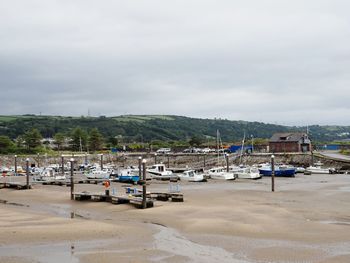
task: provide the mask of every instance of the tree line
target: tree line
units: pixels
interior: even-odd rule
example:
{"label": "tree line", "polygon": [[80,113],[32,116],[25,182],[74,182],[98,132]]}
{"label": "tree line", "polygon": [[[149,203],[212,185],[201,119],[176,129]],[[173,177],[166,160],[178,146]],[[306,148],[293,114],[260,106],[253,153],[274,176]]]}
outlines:
{"label": "tree line", "polygon": [[14,140],[9,137],[5,135],[0,135],[0,154],[20,153],[24,153],[28,154],[48,151],[50,147],[46,147],[50,144],[53,143],[55,149],[59,151],[63,150],[67,150],[87,152],[93,152],[101,150],[105,145],[105,139],[97,128],[92,128],[89,132],[77,126],[71,133],[67,134],[59,132],[54,135],[51,142],[47,140],[45,140],[39,130],[35,128],[33,128],[20,135]]}

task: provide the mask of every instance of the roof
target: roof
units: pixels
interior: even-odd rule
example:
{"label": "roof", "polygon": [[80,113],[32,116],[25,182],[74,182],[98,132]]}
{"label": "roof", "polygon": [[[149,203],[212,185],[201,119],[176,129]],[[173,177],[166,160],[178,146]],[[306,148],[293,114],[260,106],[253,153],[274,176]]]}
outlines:
{"label": "roof", "polygon": [[308,137],[306,133],[302,133],[298,132],[299,133],[276,133],[270,138],[269,142],[299,142],[301,139],[306,138]]}

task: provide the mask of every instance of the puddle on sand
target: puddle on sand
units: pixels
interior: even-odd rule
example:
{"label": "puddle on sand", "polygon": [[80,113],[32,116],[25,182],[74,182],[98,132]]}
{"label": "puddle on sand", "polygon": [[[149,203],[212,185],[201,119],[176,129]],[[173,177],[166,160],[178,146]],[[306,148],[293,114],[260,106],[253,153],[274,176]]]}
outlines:
{"label": "puddle on sand", "polygon": [[[109,240],[100,240],[86,241],[70,242],[70,241],[59,243],[37,244],[31,244],[27,245],[23,244],[19,245],[1,246],[0,249],[0,263],[2,258],[12,257],[21,258],[28,260],[31,260],[35,262],[46,263],[60,263],[64,262],[75,263],[79,263],[79,256],[86,254],[96,253],[101,251],[107,246],[113,243],[115,241],[107,239]],[[121,252],[116,250],[115,252]]]}
{"label": "puddle on sand", "polygon": [[320,223],[327,224],[343,225],[347,225],[350,226],[350,222],[346,221],[345,221],[330,220],[326,221],[319,221]]}
{"label": "puddle on sand", "polygon": [[56,244],[34,245],[26,245],[6,246],[0,247],[0,262],[2,257],[13,257],[33,260],[34,262],[47,263],[57,263],[66,262],[75,263],[79,263],[79,259],[76,257],[74,255],[75,246],[71,243],[65,243]]}
{"label": "puddle on sand", "polygon": [[[238,257],[222,248],[213,246],[203,245],[193,242],[189,240],[185,237],[175,230],[159,224],[152,224],[153,227],[160,231],[153,236],[155,240],[154,243],[155,249],[167,252],[171,254],[171,256],[180,256],[188,258],[190,262],[217,262],[224,263],[228,262],[233,263],[248,263],[248,261],[237,259]],[[166,259],[162,258],[166,261]]]}

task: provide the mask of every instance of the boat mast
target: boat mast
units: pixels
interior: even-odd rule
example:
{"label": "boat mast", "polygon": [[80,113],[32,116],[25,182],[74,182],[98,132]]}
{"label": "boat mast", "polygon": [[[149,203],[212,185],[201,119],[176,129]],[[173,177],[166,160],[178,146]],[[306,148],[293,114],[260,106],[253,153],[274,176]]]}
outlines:
{"label": "boat mast", "polygon": [[245,133],[244,131],[244,136],[242,142],[241,148],[240,159],[240,163],[239,161],[240,165],[242,162],[242,158],[244,145],[245,139]]}
{"label": "boat mast", "polygon": [[220,134],[219,136],[219,131],[217,128],[217,136],[216,140],[217,146],[217,155],[218,153],[217,158],[217,165],[219,165],[219,154],[220,156],[219,147],[219,138]]}

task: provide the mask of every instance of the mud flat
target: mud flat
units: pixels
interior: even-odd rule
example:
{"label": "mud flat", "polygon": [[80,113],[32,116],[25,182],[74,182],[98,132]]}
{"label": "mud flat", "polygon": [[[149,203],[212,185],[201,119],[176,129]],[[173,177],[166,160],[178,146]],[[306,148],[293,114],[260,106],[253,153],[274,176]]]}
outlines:
{"label": "mud flat", "polygon": [[[29,190],[0,189],[0,262],[85,262],[259,262],[350,262],[350,175],[298,175],[294,178],[276,178],[276,192],[270,192],[270,177],[255,181],[241,180],[230,182],[210,180],[206,183],[179,183],[185,198],[184,203],[156,202],[153,208],[141,210],[129,205],[112,205],[108,203],[98,203],[71,201],[69,187],[52,185],[36,185]],[[149,187],[149,191],[169,191],[169,182],[154,182]],[[104,191],[103,185],[82,185],[78,184],[75,191]],[[122,184],[112,183],[111,188],[120,193],[125,191]]]}

